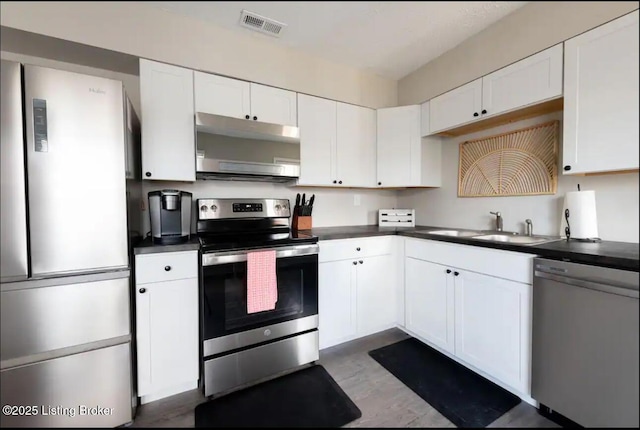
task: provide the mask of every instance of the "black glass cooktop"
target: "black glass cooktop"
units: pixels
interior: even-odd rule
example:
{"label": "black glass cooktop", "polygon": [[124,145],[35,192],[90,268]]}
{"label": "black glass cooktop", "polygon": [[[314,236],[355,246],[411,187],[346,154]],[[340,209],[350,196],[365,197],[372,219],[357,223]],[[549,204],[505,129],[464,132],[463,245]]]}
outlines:
{"label": "black glass cooktop", "polygon": [[289,230],[290,231],[255,233],[237,233],[217,234],[199,235],[200,246],[203,252],[211,252],[231,250],[247,249],[266,248],[280,246],[314,243],[318,243],[318,238],[307,233]]}

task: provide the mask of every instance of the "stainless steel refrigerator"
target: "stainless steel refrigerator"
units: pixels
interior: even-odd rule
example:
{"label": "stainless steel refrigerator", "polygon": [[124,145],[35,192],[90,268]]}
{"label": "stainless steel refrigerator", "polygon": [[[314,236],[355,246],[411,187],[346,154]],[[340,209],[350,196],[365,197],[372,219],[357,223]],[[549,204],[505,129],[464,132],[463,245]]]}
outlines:
{"label": "stainless steel refrigerator", "polygon": [[132,179],[131,156],[137,140],[137,120],[120,81],[11,62],[1,61],[1,181],[0,354],[1,426],[118,426],[131,421],[135,399],[132,383],[131,315],[127,201],[127,176]]}

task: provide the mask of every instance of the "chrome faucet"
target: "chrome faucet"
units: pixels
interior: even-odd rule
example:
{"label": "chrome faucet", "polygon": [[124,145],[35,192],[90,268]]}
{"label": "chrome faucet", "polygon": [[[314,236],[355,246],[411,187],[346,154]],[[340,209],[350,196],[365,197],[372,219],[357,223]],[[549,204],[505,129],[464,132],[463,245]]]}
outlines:
{"label": "chrome faucet", "polygon": [[526,226],[526,235],[528,236],[532,236],[533,234],[533,228],[531,219],[527,219],[525,220]]}
{"label": "chrome faucet", "polygon": [[496,231],[500,231],[499,232],[503,231],[503,220],[500,212],[490,212],[490,214],[495,215],[496,215]]}

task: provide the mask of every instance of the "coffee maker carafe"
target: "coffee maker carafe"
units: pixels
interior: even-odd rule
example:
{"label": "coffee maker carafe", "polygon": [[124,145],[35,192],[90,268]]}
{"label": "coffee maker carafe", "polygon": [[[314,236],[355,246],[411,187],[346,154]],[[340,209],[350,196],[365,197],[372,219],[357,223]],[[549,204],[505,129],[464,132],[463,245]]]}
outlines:
{"label": "coffee maker carafe", "polygon": [[158,191],[153,191],[148,193],[152,241],[156,244],[172,244],[184,242],[189,240],[191,229],[191,216],[192,194],[188,192],[176,190],[162,190]]}

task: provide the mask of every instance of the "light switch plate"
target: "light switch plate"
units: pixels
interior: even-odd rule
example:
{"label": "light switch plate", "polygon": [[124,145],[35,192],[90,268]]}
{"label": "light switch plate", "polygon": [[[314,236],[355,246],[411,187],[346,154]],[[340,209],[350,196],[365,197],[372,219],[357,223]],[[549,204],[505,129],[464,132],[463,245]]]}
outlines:
{"label": "light switch plate", "polygon": [[354,198],[353,202],[354,206],[360,206],[361,204],[361,195],[359,194],[354,194]]}

